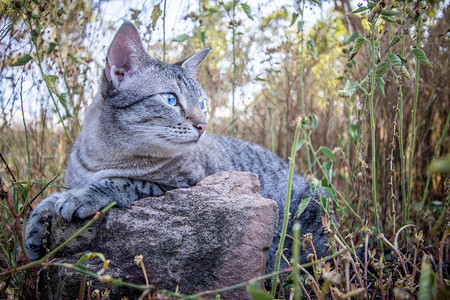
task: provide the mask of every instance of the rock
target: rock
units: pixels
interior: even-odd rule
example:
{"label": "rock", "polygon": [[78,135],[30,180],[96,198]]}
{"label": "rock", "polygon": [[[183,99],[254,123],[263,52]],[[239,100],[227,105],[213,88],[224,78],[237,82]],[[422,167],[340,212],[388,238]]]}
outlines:
{"label": "rock", "polygon": [[[86,252],[100,252],[111,261],[108,269],[104,274],[137,284],[145,284],[144,276],[141,269],[134,261],[136,255],[142,255],[149,282],[157,288],[175,291],[178,287],[179,293],[190,294],[224,287],[239,283],[264,274],[266,264],[265,255],[271,245],[278,218],[276,205],[274,201],[262,198],[259,194],[259,182],[255,174],[239,172],[221,172],[208,177],[193,187],[170,191],[161,197],[147,198],[131,203],[127,208],[113,208],[61,251],[56,254],[56,262],[75,263]],[[43,293],[44,299],[73,299],[77,297],[80,289],[81,275],[70,271],[66,268],[53,267],[40,273],[40,289]],[[75,223],[69,223],[56,216],[53,221],[50,241],[51,245],[59,245],[85,224],[86,220]],[[129,299],[137,299],[142,292],[129,288],[112,286],[93,280],[90,290],[109,288],[111,299],[120,299],[125,296]],[[250,299],[244,288],[221,293],[221,299]],[[103,269],[103,263],[97,258],[82,263],[95,273]]]}

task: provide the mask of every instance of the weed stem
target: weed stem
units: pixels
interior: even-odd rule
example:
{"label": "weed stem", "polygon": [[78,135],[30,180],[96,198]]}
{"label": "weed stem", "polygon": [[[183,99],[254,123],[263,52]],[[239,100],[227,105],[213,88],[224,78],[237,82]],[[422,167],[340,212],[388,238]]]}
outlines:
{"label": "weed stem", "polygon": [[[297,144],[299,137],[301,126],[301,118],[297,118],[297,123],[294,140],[289,161],[289,168],[288,183],[286,200],[285,207],[283,225],[280,240],[276,254],[276,258],[275,267],[274,271],[277,272],[279,270],[281,257],[284,245],[290,213],[290,206],[291,194],[292,180],[294,171],[295,163],[295,156],[297,148]],[[271,293],[274,298],[276,289],[278,282],[278,276],[274,276]]]}

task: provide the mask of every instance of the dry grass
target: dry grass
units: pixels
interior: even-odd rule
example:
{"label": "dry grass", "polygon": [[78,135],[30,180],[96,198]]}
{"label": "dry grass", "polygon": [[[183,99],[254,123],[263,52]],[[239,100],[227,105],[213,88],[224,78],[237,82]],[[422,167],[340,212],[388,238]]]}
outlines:
{"label": "dry grass", "polygon": [[[399,72],[394,67],[384,75],[384,95],[375,89],[373,111],[374,119],[376,175],[372,176],[372,148],[369,97],[359,90],[350,98],[341,98],[338,94],[347,80],[359,83],[370,92],[369,82],[361,83],[371,71],[371,52],[367,42],[352,60],[347,60],[355,42],[346,43],[339,36],[348,38],[354,30],[369,39],[368,18],[350,14],[343,0],[325,19],[319,21],[304,36],[304,54],[302,59],[300,35],[295,26],[289,27],[293,11],[292,7],[258,19],[248,29],[244,23],[236,28],[244,33],[237,36],[237,86],[255,90],[255,99],[236,110],[236,136],[268,147],[286,160],[290,154],[297,117],[313,119],[313,113],[318,117],[318,127],[313,131],[307,123],[303,138],[311,137],[309,152],[306,145],[298,152],[296,169],[310,178],[325,179],[322,169],[330,159],[320,149],[321,145],[332,150],[335,160],[332,164],[333,176],[332,187],[338,199],[326,211],[336,216],[338,227],[324,220],[333,252],[338,254],[326,262],[312,258],[313,267],[307,270],[300,268],[300,287],[305,297],[318,298],[332,297],[337,298],[419,298],[431,295],[443,299],[449,296],[448,279],[448,226],[449,182],[448,173],[432,174],[427,188],[428,166],[434,157],[443,157],[449,153],[448,133],[444,133],[450,109],[449,88],[448,24],[450,11],[445,6],[434,16],[429,12],[436,11],[436,7],[419,8],[413,3],[408,4],[404,16],[393,16],[394,20],[403,19],[406,60],[404,64],[412,77],[402,76],[401,83],[403,107],[403,134],[399,136]],[[64,165],[71,146],[69,136],[74,139],[81,128],[83,113],[94,93],[102,64],[97,57],[107,51],[94,46],[100,41],[99,32],[114,32],[101,25],[101,8],[97,2],[79,1],[69,4],[56,1],[47,5],[38,5],[33,1],[7,1],[0,4],[0,44],[4,52],[0,68],[1,76],[0,149],[3,159],[0,219],[2,223],[1,238],[1,272],[0,296],[14,298],[31,298],[35,296],[36,269],[32,268],[19,272],[13,270],[28,263],[24,257],[16,257],[22,227],[30,208],[42,198],[60,188],[46,185],[49,181],[56,185],[64,185]],[[188,14],[195,26],[192,37],[181,45],[172,42],[167,44],[168,60],[175,61],[201,48],[200,31],[205,33],[207,44],[213,50],[197,76],[210,98],[211,125],[208,130],[232,136],[231,116],[220,114],[228,104],[233,68],[218,62],[229,62],[232,54],[227,41],[228,19],[223,6],[203,2],[203,10]],[[401,36],[401,23],[380,22],[376,28],[375,43],[380,46],[378,65],[388,53],[401,54],[401,43],[388,46],[394,36]],[[426,18],[421,27],[421,47],[434,68],[421,64],[419,74],[415,74],[415,59],[410,50],[416,44],[416,13]],[[277,289],[277,297],[288,299],[293,292],[292,274],[290,270],[279,275],[283,285]],[[406,158],[404,173],[407,188],[411,187],[411,204],[406,218],[405,206],[406,194],[402,193],[401,140]],[[416,75],[419,79],[415,141],[411,149],[414,96]],[[302,61],[306,117],[302,115],[299,66]],[[33,59],[22,66],[11,66],[17,59],[28,53]],[[308,39],[314,40],[318,59],[314,59],[306,47]],[[55,75],[58,79],[58,85],[43,81],[44,75]],[[376,187],[378,218],[374,213],[372,186]],[[160,41],[152,43],[150,52],[161,53],[162,46]],[[255,51],[267,61],[262,63],[249,56]],[[409,153],[413,153],[412,170],[408,166]],[[150,36],[152,28],[143,26],[146,36]],[[263,33],[280,38],[268,41]],[[219,12],[209,11],[210,5],[218,8]],[[351,138],[357,131],[358,136],[354,143]],[[312,156],[312,149],[317,152],[317,160]],[[237,21],[243,21],[246,16],[241,14]],[[171,296],[159,294],[155,299]],[[380,225],[379,234],[376,225],[377,218]],[[52,42],[57,46],[50,52]],[[342,22],[343,14],[350,15]],[[63,103],[63,92],[68,102]]]}

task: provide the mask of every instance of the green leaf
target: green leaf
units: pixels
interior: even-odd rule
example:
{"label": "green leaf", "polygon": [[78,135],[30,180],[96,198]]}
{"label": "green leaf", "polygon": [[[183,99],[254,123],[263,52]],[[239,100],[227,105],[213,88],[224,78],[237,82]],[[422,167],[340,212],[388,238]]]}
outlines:
{"label": "green leaf", "polygon": [[349,93],[350,97],[354,94],[355,91],[357,86],[358,86],[358,82],[356,81],[352,83],[349,82],[351,81],[347,81],[345,86],[344,89]]}
{"label": "green leaf", "polygon": [[368,9],[368,7],[364,6],[362,6],[358,8],[351,12],[354,14],[362,12]]}
{"label": "green leaf", "polygon": [[214,7],[211,7],[207,10],[212,13],[216,13],[219,12],[219,9],[218,9]]}
{"label": "green leaf", "polygon": [[96,257],[100,258],[104,263],[106,259],[103,254],[98,252],[87,252],[77,261],[76,265],[78,265],[82,262],[86,260],[95,258]]}
{"label": "green leaf", "polygon": [[387,56],[390,62],[395,68],[400,69],[403,64],[403,63],[399,56],[391,53],[388,53]]}
{"label": "green leaf", "polygon": [[385,83],[384,79],[381,77],[377,78],[376,79],[376,85],[378,89],[382,96],[383,97],[385,97],[385,90],[384,92]]}
{"label": "green leaf", "polygon": [[275,98],[279,96],[279,93],[277,92],[272,91],[271,94],[271,96]]}
{"label": "green leaf", "polygon": [[412,49],[412,52],[418,60],[426,65],[431,67],[432,68],[434,67],[428,59],[425,53],[422,49],[417,48],[413,48],[415,49]]}
{"label": "green leaf", "polygon": [[41,25],[39,20],[40,19],[36,20],[35,33],[36,36],[40,34],[41,32]]}
{"label": "green leaf", "polygon": [[59,77],[54,75],[44,75],[43,78],[46,84],[51,90],[56,91],[58,86]]}
{"label": "green leaf", "polygon": [[382,10],[381,15],[386,16],[393,16],[398,15],[402,12],[395,10],[390,10],[388,11],[383,11]]}
{"label": "green leaf", "polygon": [[296,152],[299,151],[306,142],[306,140],[302,139],[300,141],[299,139],[296,146],[296,150],[295,150]]}
{"label": "green leaf", "polygon": [[200,39],[202,43],[203,46],[207,45],[206,44],[206,33],[203,31],[201,31],[200,34]]}
{"label": "green leaf", "polygon": [[338,96],[345,98],[350,98],[350,96],[348,92],[344,90],[338,90]]}
{"label": "green leaf", "polygon": [[329,187],[324,187],[323,189],[327,196],[328,197],[332,199],[334,203],[338,203],[337,199],[336,194],[333,188]]}
{"label": "green leaf", "polygon": [[310,121],[309,117],[306,117],[302,119],[301,123],[301,125],[302,123],[301,128],[306,129],[310,128]]}
{"label": "green leaf", "polygon": [[354,33],[353,31],[353,34],[348,37],[343,43],[343,45],[347,45],[354,41],[355,39],[359,37],[359,34],[356,30]]}
{"label": "green leaf", "polygon": [[153,6],[152,15],[152,29],[155,29],[156,25],[157,22],[162,13],[162,11],[160,7],[160,4]]}
{"label": "green leaf", "polygon": [[396,23],[395,19],[391,18],[393,17],[382,15],[381,18],[388,22],[392,23]]}
{"label": "green leaf", "polygon": [[24,65],[33,58],[28,54],[26,54],[22,56],[18,58],[17,58],[11,66],[20,66]]}
{"label": "green leaf", "polygon": [[365,38],[358,37],[355,42],[352,50],[350,54],[350,56],[349,60],[352,60],[357,53],[358,53],[365,41]]}
{"label": "green leaf", "polygon": [[24,201],[27,199],[30,189],[31,185],[27,185],[17,184],[17,186],[19,193]]}
{"label": "green leaf", "polygon": [[387,56],[391,64],[397,69],[402,71],[407,78],[410,78],[410,75],[405,66],[402,59],[399,55],[391,54],[393,53],[388,53]]}
{"label": "green leaf", "polygon": [[309,204],[312,198],[312,197],[308,195],[309,196],[303,196],[303,197],[298,207],[297,211],[294,216],[294,219],[298,218],[305,210]]}
{"label": "green leaf", "polygon": [[88,268],[86,266],[79,264],[81,265],[77,265],[77,268],[83,271],[88,271]]}
{"label": "green leaf", "polygon": [[357,86],[358,86],[358,82],[356,81],[352,83],[348,80],[347,79],[346,84],[343,90],[339,90],[338,93],[338,94],[340,97],[349,98],[353,95],[355,91]]}
{"label": "green leaf", "polygon": [[358,132],[358,128],[357,125],[353,124],[349,124],[348,128],[349,132],[349,135],[354,144],[357,145]]}
{"label": "green leaf", "polygon": [[386,72],[390,69],[390,63],[389,61],[385,61],[377,66],[375,77],[376,79],[379,78],[383,77]]}
{"label": "green leaf", "polygon": [[389,44],[389,46],[392,46],[399,42],[401,39],[401,37],[399,36],[394,36],[391,40]]}
{"label": "green leaf", "polygon": [[289,26],[289,27],[293,25],[297,19],[299,15],[298,13],[294,12],[293,11],[291,22]]}
{"label": "green leaf", "polygon": [[419,285],[418,300],[436,299],[437,290],[436,281],[436,274],[432,271],[428,255],[425,255],[422,260],[421,267],[420,277],[419,281]]}
{"label": "green leaf", "polygon": [[332,176],[333,172],[332,167],[333,163],[329,161],[325,161],[323,164],[323,166],[326,172],[325,176],[327,177],[327,187],[329,182],[330,184],[332,181]]}
{"label": "green leaf", "polygon": [[186,34],[182,34],[178,36],[173,39],[173,41],[180,42],[182,42],[188,39],[190,37]]}
{"label": "green leaf", "polygon": [[58,98],[59,100],[66,112],[66,116],[69,117],[73,117],[72,113],[70,111],[67,101],[67,97],[66,93],[61,93],[59,97]]}
{"label": "green leaf", "polygon": [[273,300],[273,298],[267,293],[263,290],[260,289],[257,281],[256,280],[252,280],[247,286],[246,288],[251,297],[252,300]]}
{"label": "green leaf", "polygon": [[324,155],[334,162],[335,161],[336,161],[335,157],[331,150],[325,146],[321,146],[319,149]]}
{"label": "green leaf", "polygon": [[317,56],[316,49],[314,42],[311,38],[310,40],[307,41],[307,48],[310,52],[316,61],[317,60],[318,60]]}
{"label": "green leaf", "polygon": [[329,187],[328,179],[326,178],[323,179],[319,181],[321,182],[318,182],[321,184],[318,186],[325,187]]}
{"label": "green leaf", "polygon": [[244,3],[241,3],[241,5],[244,11],[248,17],[252,20],[254,20],[254,19],[252,15],[251,8],[248,4]]}
{"label": "green leaf", "polygon": [[429,170],[431,174],[438,173],[450,173],[450,155],[448,155],[442,158],[437,158],[432,160],[429,167]]}
{"label": "green leaf", "polygon": [[[319,187],[320,187],[320,181],[318,179],[314,178],[313,179],[310,183],[311,185],[312,192]],[[312,194],[314,194],[313,192]]]}
{"label": "green leaf", "polygon": [[313,119],[311,125],[311,130],[315,130],[317,128],[318,122],[318,118],[316,114],[313,114]]}
{"label": "green leaf", "polygon": [[76,63],[82,64],[86,66],[88,65],[88,63],[82,59],[77,57],[77,56],[74,55],[70,53],[68,54],[72,61],[74,61]]}
{"label": "green leaf", "polygon": [[49,54],[53,51],[56,46],[56,43],[52,42],[50,42],[49,45],[49,47],[47,51],[47,54]]}
{"label": "green leaf", "polygon": [[405,76],[409,79],[410,78],[410,74],[407,70],[404,64],[401,69],[401,70]]}

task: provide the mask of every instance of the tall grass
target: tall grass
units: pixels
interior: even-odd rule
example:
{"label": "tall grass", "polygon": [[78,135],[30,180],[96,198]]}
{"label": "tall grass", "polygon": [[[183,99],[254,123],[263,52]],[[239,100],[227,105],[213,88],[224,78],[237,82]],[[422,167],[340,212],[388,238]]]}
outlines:
{"label": "tall grass", "polygon": [[[449,105],[441,100],[448,98],[445,83],[448,67],[444,63],[448,50],[428,50],[444,41],[438,28],[448,29],[448,7],[442,10],[444,20],[428,16],[431,4],[423,2],[366,1],[350,16],[356,35],[346,29],[337,31],[342,26],[341,16],[320,22],[307,32],[300,25],[292,36],[286,11],[252,22],[266,30],[284,29],[283,43],[275,46],[264,44],[264,38],[244,33],[250,41],[247,45],[237,30],[246,26],[237,20],[243,1],[222,1],[218,7],[199,0],[201,21],[206,23],[223,18],[232,31],[231,43],[212,26],[203,26],[201,30],[213,44],[195,43],[195,47],[211,46],[213,61],[202,66],[202,83],[216,102],[231,95],[232,127],[228,131],[229,119],[214,118],[214,130],[265,144],[285,159],[290,152],[290,175],[295,167],[310,178],[313,191],[324,190],[320,202],[326,215],[323,219],[324,230],[329,239],[330,255],[321,259],[312,254],[310,263],[300,266],[296,255],[287,270],[278,270],[282,254],[282,242],[278,251],[276,272],[215,291],[207,291],[190,296],[160,290],[161,294],[173,298],[196,299],[242,286],[265,299],[297,299],[301,296],[319,298],[416,298],[449,297],[445,264],[448,245],[448,195],[446,174],[425,172],[429,162],[448,153]],[[37,268],[49,264],[45,259],[32,264],[25,255],[18,255],[17,249],[23,249],[23,230],[32,205],[51,191],[61,187],[64,158],[79,128],[78,121],[90,95],[79,81],[84,70],[78,59],[91,57],[83,51],[73,58],[65,59],[72,50],[70,37],[77,34],[69,28],[80,28],[77,14],[88,14],[84,2],[43,6],[33,1],[12,1],[7,4],[1,3],[3,27],[0,31],[0,41],[6,52],[1,70],[2,84],[7,83],[15,92],[10,98],[19,102],[15,107],[21,123],[12,123],[3,92],[0,154],[5,167],[2,175],[0,217],[2,225],[0,246],[2,263],[0,271],[2,296],[14,294],[18,297],[36,298]],[[244,67],[237,62],[247,59],[250,44],[259,44],[266,49],[272,67],[279,66],[277,72],[265,70],[271,80],[259,81],[263,91],[245,111],[237,111],[235,94],[238,84],[250,82]],[[47,111],[44,104],[36,122],[23,109],[31,98],[20,78],[29,78],[50,101]],[[309,34],[316,42],[318,60],[313,59],[304,53],[305,37]],[[163,8],[163,42],[153,47],[163,48],[163,61],[170,43],[166,43],[166,7]],[[101,279],[79,263],[65,266],[86,276]],[[270,295],[253,283],[274,278]],[[311,236],[294,237],[293,252],[302,244],[311,243]],[[312,3],[301,0],[299,16],[302,23]],[[231,62],[226,76],[221,73],[218,65],[221,59]],[[290,108],[289,116],[302,116],[295,124],[286,115]],[[332,39],[343,33],[350,42]],[[52,129],[52,118],[58,119],[58,129]],[[266,117],[270,120],[270,126],[262,128]],[[282,240],[292,238],[283,231]],[[49,36],[47,31],[56,31],[56,37]],[[227,82],[231,83],[231,92],[225,89]],[[73,46],[84,50],[81,42]],[[145,286],[131,286],[143,291]],[[29,48],[13,48],[20,44]],[[290,216],[287,210],[285,224]],[[220,50],[228,56],[222,58]],[[304,146],[305,152],[297,151]],[[15,44],[7,39],[21,42]]]}

